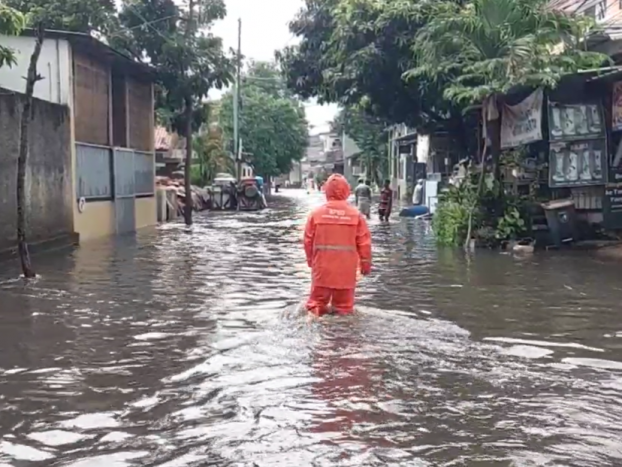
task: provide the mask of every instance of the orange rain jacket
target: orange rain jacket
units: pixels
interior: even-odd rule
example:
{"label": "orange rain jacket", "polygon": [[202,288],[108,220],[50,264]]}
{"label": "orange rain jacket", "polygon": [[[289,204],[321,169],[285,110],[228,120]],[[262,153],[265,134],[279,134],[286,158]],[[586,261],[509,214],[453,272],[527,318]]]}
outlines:
{"label": "orange rain jacket", "polygon": [[348,182],[342,175],[334,174],[329,178],[325,184],[326,203],[312,212],[309,217],[305,228],[304,245],[308,265],[312,268],[312,286],[317,287],[324,287],[334,289],[355,289],[357,270],[360,262],[362,273],[368,273],[371,269],[371,236],[366,221],[356,208],[350,205],[347,200],[350,193],[350,188]]}

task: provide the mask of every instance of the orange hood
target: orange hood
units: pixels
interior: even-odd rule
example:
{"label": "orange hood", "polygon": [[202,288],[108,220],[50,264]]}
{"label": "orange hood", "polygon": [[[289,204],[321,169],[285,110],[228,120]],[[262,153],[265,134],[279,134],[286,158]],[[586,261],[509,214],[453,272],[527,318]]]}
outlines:
{"label": "orange hood", "polygon": [[349,184],[346,179],[342,175],[338,174],[333,174],[327,180],[323,187],[328,201],[340,201],[347,200],[350,194],[350,188]]}

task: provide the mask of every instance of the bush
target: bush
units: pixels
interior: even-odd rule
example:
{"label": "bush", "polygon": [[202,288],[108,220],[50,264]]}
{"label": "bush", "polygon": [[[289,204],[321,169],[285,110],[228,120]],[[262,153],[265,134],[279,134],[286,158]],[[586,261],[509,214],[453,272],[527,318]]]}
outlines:
{"label": "bush", "polygon": [[[464,243],[468,231],[469,213],[470,207],[451,200],[441,200],[433,217],[432,224],[437,243],[441,245],[447,245],[456,246]],[[476,223],[474,218],[474,225]]]}
{"label": "bush", "polygon": [[191,184],[196,186],[203,187],[206,183],[206,181],[200,165],[192,165],[191,168],[191,177],[190,175]]}

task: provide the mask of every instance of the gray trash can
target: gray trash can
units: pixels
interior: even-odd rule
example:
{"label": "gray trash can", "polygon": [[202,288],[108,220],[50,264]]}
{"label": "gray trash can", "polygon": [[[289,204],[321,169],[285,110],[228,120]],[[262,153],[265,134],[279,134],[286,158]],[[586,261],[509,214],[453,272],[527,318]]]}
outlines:
{"label": "gray trash can", "polygon": [[561,199],[542,204],[545,214],[550,233],[552,243],[558,247],[562,247],[563,244],[579,240],[577,225],[577,219],[574,201],[570,199]]}

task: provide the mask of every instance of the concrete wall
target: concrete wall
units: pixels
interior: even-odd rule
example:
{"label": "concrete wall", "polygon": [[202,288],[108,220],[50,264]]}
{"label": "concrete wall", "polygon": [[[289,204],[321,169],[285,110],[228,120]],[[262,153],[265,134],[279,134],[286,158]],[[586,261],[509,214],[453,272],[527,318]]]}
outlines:
{"label": "concrete wall", "polygon": [[153,226],[157,224],[157,201],[155,197],[151,197],[147,198],[137,198],[135,201],[136,230],[150,226]]}
{"label": "concrete wall", "polygon": [[[33,103],[34,117],[31,123],[30,131],[31,139],[26,178],[26,198],[27,232],[28,240],[32,243],[43,241],[73,233],[72,196],[72,176],[69,110],[66,106],[57,105],[35,99]],[[19,146],[19,125],[24,95],[10,93],[0,88],[0,170],[0,250],[15,246],[16,232],[16,208],[17,161]]]}
{"label": "concrete wall", "polygon": [[74,203],[74,230],[80,234],[80,242],[81,242],[116,234],[114,203],[111,201],[98,201],[86,203],[83,212],[80,213],[76,203]]}
{"label": "concrete wall", "polygon": [[[34,96],[39,99],[62,105],[69,105],[71,91],[69,75],[71,67],[70,50],[68,42],[64,40],[48,38],[44,40],[37,68],[38,73],[44,78],[35,85]],[[27,74],[30,58],[35,45],[35,38],[26,36],[14,37],[0,35],[3,46],[11,47],[15,52],[17,64],[12,67],[5,66],[0,71],[0,87],[18,92],[25,92],[26,84],[24,78]]]}
{"label": "concrete wall", "polygon": [[[115,212],[115,205],[113,201],[97,201],[86,203],[82,213],[79,212],[77,205],[74,209],[75,223],[75,230],[80,233],[80,241],[82,242],[109,236],[116,234]],[[137,230],[147,227],[157,225],[157,202],[155,197],[148,198],[136,198],[135,203],[136,228]]]}

